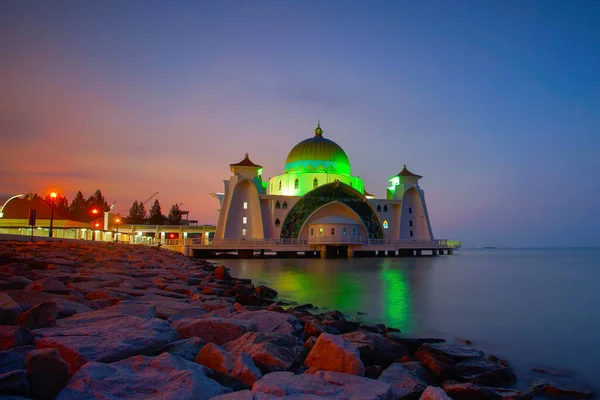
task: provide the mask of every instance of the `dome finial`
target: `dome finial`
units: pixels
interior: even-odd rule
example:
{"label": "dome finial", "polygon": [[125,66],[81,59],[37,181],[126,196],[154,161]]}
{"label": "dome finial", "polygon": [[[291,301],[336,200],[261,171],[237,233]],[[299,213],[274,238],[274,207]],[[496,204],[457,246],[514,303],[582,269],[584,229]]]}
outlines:
{"label": "dome finial", "polygon": [[319,119],[317,127],[314,131],[316,137],[322,137],[323,131],[320,126],[320,121]]}

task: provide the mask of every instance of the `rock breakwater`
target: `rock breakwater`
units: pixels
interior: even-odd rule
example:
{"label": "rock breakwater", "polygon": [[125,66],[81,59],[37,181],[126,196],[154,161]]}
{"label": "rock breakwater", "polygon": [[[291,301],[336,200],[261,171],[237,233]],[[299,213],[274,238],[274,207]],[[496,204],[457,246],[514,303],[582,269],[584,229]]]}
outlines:
{"label": "rock breakwater", "polygon": [[[438,338],[411,338],[383,325],[366,325],[348,319],[339,311],[320,313],[310,307],[290,307],[288,303],[278,301],[275,288],[254,285],[247,279],[232,277],[226,267],[187,257],[177,253],[147,247],[107,243],[41,242],[32,243],[4,241],[0,243],[0,395],[39,399],[81,399],[130,398],[191,399],[318,398],[403,399],[529,399],[533,393],[505,389],[517,379],[507,362],[464,344],[452,344]],[[590,397],[593,393],[562,389],[553,390],[551,381],[534,384],[535,393]]]}

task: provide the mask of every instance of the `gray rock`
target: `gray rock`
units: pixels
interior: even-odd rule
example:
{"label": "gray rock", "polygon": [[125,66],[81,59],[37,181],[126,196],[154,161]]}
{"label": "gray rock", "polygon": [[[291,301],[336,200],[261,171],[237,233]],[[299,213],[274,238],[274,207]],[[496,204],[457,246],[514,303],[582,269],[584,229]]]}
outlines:
{"label": "gray rock", "polygon": [[393,362],[405,356],[410,355],[410,351],[406,347],[391,340],[380,334],[376,333],[360,331],[357,331],[341,335],[344,339],[349,341],[358,345],[362,360],[367,365],[379,365],[385,368]]}
{"label": "gray rock", "polygon": [[445,391],[438,387],[432,386],[428,386],[422,394],[419,399],[420,400],[452,400],[452,398],[447,395]]}
{"label": "gray rock", "polygon": [[204,318],[208,313],[204,309],[197,307],[192,307],[188,305],[188,308],[178,310],[170,315],[167,320],[171,323],[184,319],[195,319]]}
{"label": "gray rock", "polygon": [[393,399],[413,399],[419,396],[427,387],[433,383],[433,378],[422,364],[418,362],[410,362],[406,363],[396,363],[392,364],[385,370],[381,374],[377,380],[388,383],[391,387],[393,395]]}
{"label": "gray rock", "polygon": [[471,358],[482,358],[484,355],[483,351],[471,347],[460,345],[455,345],[444,343],[424,343],[421,347],[422,350],[438,354],[448,357],[456,361],[460,361],[465,360]]}
{"label": "gray rock", "polygon": [[53,399],[65,386],[69,379],[69,364],[61,358],[57,350],[53,349],[32,350],[27,357],[26,372],[27,379],[29,383],[31,395],[36,399],[47,400]]}
{"label": "gray rock", "polygon": [[268,333],[256,332],[254,333],[247,333],[236,340],[228,343],[224,347],[226,351],[233,352],[244,352],[249,355],[264,374],[275,371],[282,371],[291,370],[300,365],[302,350],[302,344],[295,336],[278,333]]}
{"label": "gray rock", "polygon": [[[157,319],[149,319],[128,315],[117,315],[100,310],[89,313],[74,316],[67,319],[64,325],[54,328],[46,328],[35,331],[36,337],[35,348],[56,348],[63,359],[71,365],[70,373],[75,373],[82,365],[89,361],[110,362],[121,360],[134,355],[145,354],[153,354],[170,343],[179,339],[177,332],[165,321]],[[101,315],[105,318],[97,318]]]}
{"label": "gray rock", "polygon": [[56,294],[67,294],[71,292],[71,289],[67,288],[63,283],[58,280],[54,278],[44,278],[33,281],[29,286],[27,286],[25,290],[32,291],[41,291]]}
{"label": "gray rock", "polygon": [[306,366],[322,370],[345,373],[364,376],[365,369],[357,346],[353,343],[345,340],[342,336],[337,336],[326,333],[322,333],[318,338],[313,348],[312,348],[305,361]]}
{"label": "gray rock", "polygon": [[15,370],[0,375],[0,394],[9,395],[13,395],[20,396],[29,397],[30,393],[29,389],[29,385],[27,381],[25,370]]}
{"label": "gray rock", "polygon": [[162,352],[166,352],[189,361],[194,362],[200,350],[207,344],[203,339],[196,337],[191,338],[185,339],[173,342],[159,351]]}
{"label": "gray rock", "polygon": [[58,305],[54,302],[42,302],[20,315],[17,320],[17,324],[29,329],[37,329],[41,328],[52,327],[56,325],[56,321],[58,314]]}
{"label": "gray rock", "polygon": [[266,375],[253,386],[252,393],[261,399],[266,394],[272,397],[309,398],[316,398],[323,397],[337,399],[389,399],[391,392],[388,384],[378,381],[354,375],[327,371],[320,371],[315,374],[305,374],[295,375],[291,372],[274,372]]}
{"label": "gray rock", "polygon": [[445,383],[441,386],[447,394],[453,399],[458,400],[471,400],[475,399],[488,400],[501,400],[503,397],[494,391],[476,385],[471,383]]}
{"label": "gray rock", "polygon": [[227,317],[239,320],[248,320],[256,323],[258,327],[258,332],[275,332],[287,334],[299,334],[302,330],[299,320],[294,316],[290,314],[285,314],[264,310],[254,311],[236,312]]}
{"label": "gray rock", "polygon": [[169,354],[164,353],[156,357],[136,356],[110,364],[90,362],[83,366],[71,379],[68,384],[57,396],[56,400],[72,400],[120,398],[153,398],[180,400],[210,399],[216,396],[230,392],[230,389],[224,387],[208,377],[211,371],[204,367]]}
{"label": "gray rock", "polygon": [[531,393],[527,393],[511,389],[491,387],[482,387],[482,389],[489,391],[498,395],[503,399],[510,400],[531,400],[533,397]]}
{"label": "gray rock", "polygon": [[178,331],[182,338],[195,337],[199,337],[209,342],[221,345],[239,338],[247,332],[254,332],[258,329],[256,323],[249,321],[236,320],[232,319],[214,318],[207,318],[205,319],[183,319],[173,323],[173,327]]}
{"label": "gray rock", "polygon": [[65,318],[73,315],[79,313],[91,312],[93,309],[80,302],[72,300],[75,297],[70,297],[66,295],[61,295],[43,292],[39,292],[23,290],[10,290],[6,292],[22,307],[23,311],[25,311],[43,302],[48,301],[55,302],[58,307],[58,318]]}
{"label": "gray rock", "polygon": [[4,292],[0,292],[0,307],[2,318],[0,319],[0,323],[7,324],[14,324],[19,316],[23,311],[20,305],[14,301],[11,296]]}
{"label": "gray rock", "polygon": [[15,347],[27,345],[31,344],[33,339],[32,333],[27,329],[23,327],[18,326],[14,326],[0,325],[0,350],[6,350]]}
{"label": "gray rock", "polygon": [[454,365],[453,368],[454,374],[464,380],[475,384],[487,386],[505,386],[515,381],[517,376],[507,367],[497,363],[492,362],[485,358],[471,358]]}
{"label": "gray rock", "polygon": [[256,398],[250,390],[240,390],[242,391],[238,391],[231,393],[222,395],[214,397],[212,400],[252,400]]}

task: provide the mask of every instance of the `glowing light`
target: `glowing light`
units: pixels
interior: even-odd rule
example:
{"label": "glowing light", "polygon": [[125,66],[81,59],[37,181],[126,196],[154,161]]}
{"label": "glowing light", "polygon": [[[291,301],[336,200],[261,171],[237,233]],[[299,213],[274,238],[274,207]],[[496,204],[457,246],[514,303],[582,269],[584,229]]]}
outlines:
{"label": "glowing light", "polygon": [[243,208],[246,209],[248,208],[248,202],[243,202]]}
{"label": "glowing light", "polygon": [[120,218],[116,218],[115,221],[118,225],[121,221]]}
{"label": "glowing light", "polygon": [[57,193],[56,192],[52,192],[51,194],[50,192],[50,196],[51,198],[55,198],[57,197]]}
{"label": "glowing light", "polygon": [[384,220],[383,225],[384,229],[388,229],[388,227],[389,225],[387,220]]}

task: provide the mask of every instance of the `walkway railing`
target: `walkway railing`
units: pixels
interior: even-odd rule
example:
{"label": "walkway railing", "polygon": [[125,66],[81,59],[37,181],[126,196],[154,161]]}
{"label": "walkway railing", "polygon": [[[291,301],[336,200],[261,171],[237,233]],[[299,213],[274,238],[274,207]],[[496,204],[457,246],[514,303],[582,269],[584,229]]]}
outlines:
{"label": "walkway railing", "polygon": [[317,237],[309,240],[299,239],[211,239],[210,241],[205,238],[171,239],[165,240],[164,245],[169,246],[191,246],[195,247],[199,246],[212,247],[241,247],[266,248],[285,246],[300,246],[328,244],[331,245],[360,245],[400,247],[406,246],[425,247],[449,247],[451,248],[458,247],[455,240],[451,242],[445,239],[423,240],[412,240],[408,239],[398,240],[374,239],[369,239],[362,237],[355,237],[349,236],[345,237],[330,238],[326,237]]}

